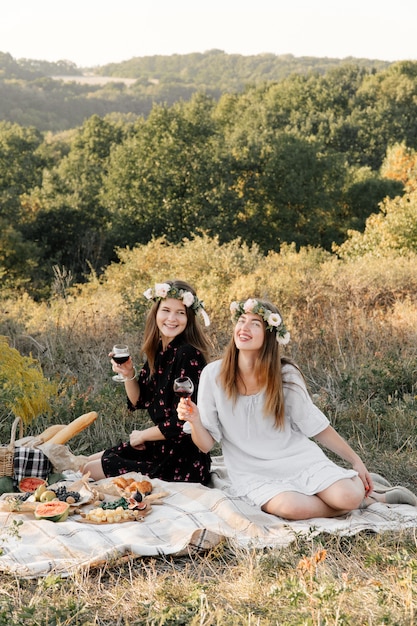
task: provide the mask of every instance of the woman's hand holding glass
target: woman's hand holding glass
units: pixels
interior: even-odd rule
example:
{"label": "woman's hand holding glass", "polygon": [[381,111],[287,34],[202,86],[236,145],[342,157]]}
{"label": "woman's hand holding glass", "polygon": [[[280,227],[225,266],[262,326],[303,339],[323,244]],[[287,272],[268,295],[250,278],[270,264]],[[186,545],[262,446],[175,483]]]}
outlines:
{"label": "woman's hand holding glass", "polygon": [[190,422],[191,424],[195,422],[199,418],[199,414],[197,406],[190,398],[181,398],[178,404],[177,409],[177,413],[180,420]]}
{"label": "woman's hand holding glass", "polygon": [[122,345],[116,344],[108,355],[111,359],[112,368],[116,375],[117,376],[113,376],[113,380],[117,382],[124,382],[127,380],[131,379],[135,372],[128,348],[126,345]]}
{"label": "woman's hand holding glass", "polygon": [[[192,412],[191,411],[191,401],[190,399],[194,391],[194,383],[189,377],[185,376],[180,376],[174,380],[173,388],[174,392],[180,400],[178,406],[181,404],[182,407],[188,407],[188,413]],[[184,419],[181,416],[180,419]]]}

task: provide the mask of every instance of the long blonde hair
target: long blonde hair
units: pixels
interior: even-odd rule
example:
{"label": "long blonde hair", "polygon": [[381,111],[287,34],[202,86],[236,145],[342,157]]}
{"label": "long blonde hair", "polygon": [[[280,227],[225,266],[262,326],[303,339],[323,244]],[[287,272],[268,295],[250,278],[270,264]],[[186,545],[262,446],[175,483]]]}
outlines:
{"label": "long blonde hair", "polygon": [[[280,355],[280,345],[277,341],[276,333],[267,330],[265,321],[265,332],[264,341],[255,363],[254,373],[262,387],[265,388],[265,396],[264,415],[274,415],[275,425],[278,429],[283,427],[285,412],[282,373],[282,365],[288,363],[295,364],[289,359]],[[238,362],[239,351],[232,336],[226,348],[222,361],[219,377],[219,381],[228,397],[236,401],[239,394],[238,384],[240,377]],[[258,303],[275,313],[279,313],[278,308],[269,301],[257,299]]]}
{"label": "long blonde hair", "polygon": [[[142,351],[146,356],[150,369],[151,376],[154,373],[155,359],[160,339],[160,333],[156,321],[156,315],[162,300],[155,301],[148,313],[145,324],[144,335],[142,346]],[[186,343],[191,345],[201,352],[206,362],[208,362],[210,349],[210,343],[208,338],[204,333],[200,324],[197,320],[195,312],[189,307],[185,306],[187,318],[187,324],[182,334]],[[190,291],[195,297],[196,293],[193,287],[186,282],[181,280],[167,280],[166,283],[179,290]]]}

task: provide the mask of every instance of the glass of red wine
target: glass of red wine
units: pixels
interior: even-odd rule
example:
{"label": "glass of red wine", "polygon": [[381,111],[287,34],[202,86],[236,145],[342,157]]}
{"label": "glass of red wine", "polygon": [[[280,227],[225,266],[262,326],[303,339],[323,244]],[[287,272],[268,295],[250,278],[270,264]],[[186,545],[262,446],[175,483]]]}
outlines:
{"label": "glass of red wine", "polygon": [[[113,345],[112,354],[112,358],[116,363],[121,364],[125,362],[129,359],[130,355],[129,349],[127,345],[119,344]],[[119,373],[112,377],[113,380],[117,382],[124,382],[125,378]]]}
{"label": "glass of red wine", "polygon": [[190,398],[194,391],[194,385],[192,381],[189,377],[184,376],[175,379],[173,387],[174,392],[178,397],[183,398]]}

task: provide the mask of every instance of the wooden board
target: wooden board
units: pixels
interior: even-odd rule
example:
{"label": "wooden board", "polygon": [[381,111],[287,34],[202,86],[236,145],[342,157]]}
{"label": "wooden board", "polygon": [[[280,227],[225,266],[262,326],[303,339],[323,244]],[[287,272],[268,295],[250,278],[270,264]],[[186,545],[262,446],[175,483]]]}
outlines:
{"label": "wooden board", "polygon": [[105,525],[114,524],[119,524],[128,522],[132,523],[139,522],[143,521],[145,517],[150,511],[145,511],[141,516],[135,519],[126,519],[118,521],[110,522],[105,521],[103,522],[99,522],[91,520],[89,520],[83,517],[72,520],[77,522],[82,523],[101,526]]}

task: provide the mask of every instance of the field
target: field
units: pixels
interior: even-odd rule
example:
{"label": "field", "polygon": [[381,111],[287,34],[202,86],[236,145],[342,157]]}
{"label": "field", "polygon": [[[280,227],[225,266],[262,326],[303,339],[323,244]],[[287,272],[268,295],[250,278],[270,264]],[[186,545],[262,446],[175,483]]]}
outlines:
{"label": "field", "polygon": [[73,82],[81,84],[94,85],[105,85],[111,83],[122,83],[128,86],[134,84],[136,81],[136,79],[111,77],[91,75],[85,74],[87,75],[78,75],[68,76],[64,75],[60,76],[53,76],[52,79],[59,80],[65,82]]}
{"label": "field", "polygon": [[[48,302],[34,302],[24,295],[4,294],[1,300],[0,332],[21,355],[30,355],[41,364],[43,375],[56,385],[57,392],[50,398],[51,412],[44,411],[26,424],[26,434],[36,434],[52,423],[67,423],[84,412],[95,409],[101,417],[87,432],[76,437],[71,444],[74,453],[87,454],[102,448],[146,423],[146,415],[128,415],[121,388],[114,385],[107,355],[113,343],[123,340],[129,344],[138,364],[146,305],[142,294],[145,289],[168,278],[183,277],[195,285],[212,319],[209,331],[213,346],[213,358],[220,355],[232,329],[227,306],[235,298],[266,295],[279,305],[292,337],[287,353],[300,363],[315,400],[337,429],[360,454],[370,469],[417,492],[416,454],[417,358],[417,282],[415,258],[372,258],[343,262],[322,251],[287,249],[264,258],[255,250],[234,243],[223,247],[202,237],[176,247],[157,242],[120,253],[121,261],[84,285],[71,285],[65,274],[55,274],[54,297]],[[417,550],[415,530],[376,535],[364,532],[354,537],[320,536],[311,541],[301,538],[284,550],[241,550],[226,541],[208,553],[186,558],[123,559],[89,571],[83,570],[65,579],[51,576],[40,580],[25,580],[1,574],[0,625],[221,625],[414,625],[416,612]],[[10,398],[3,392],[0,414],[1,442],[7,442],[10,436]],[[13,370],[8,379],[19,384]]]}

